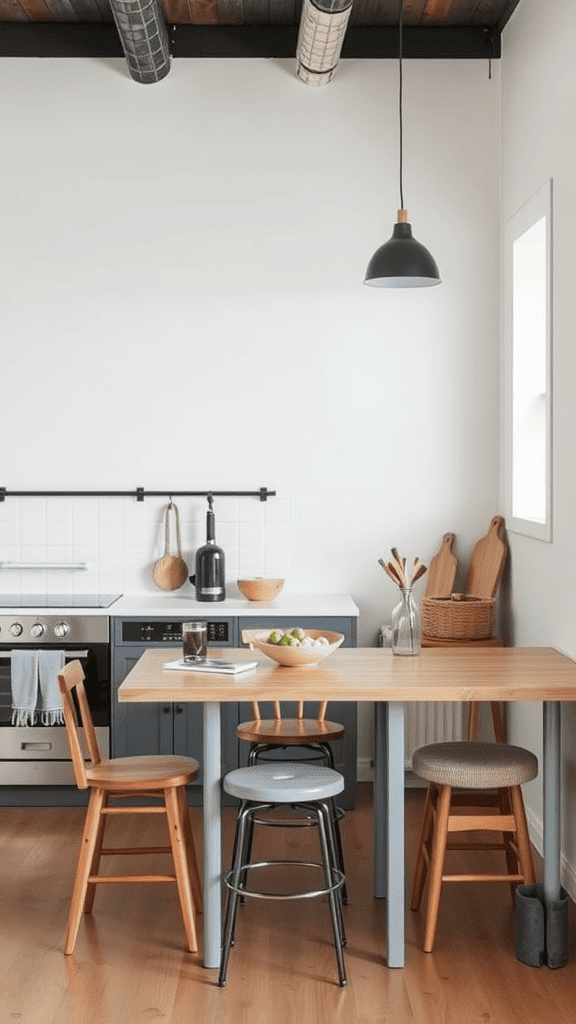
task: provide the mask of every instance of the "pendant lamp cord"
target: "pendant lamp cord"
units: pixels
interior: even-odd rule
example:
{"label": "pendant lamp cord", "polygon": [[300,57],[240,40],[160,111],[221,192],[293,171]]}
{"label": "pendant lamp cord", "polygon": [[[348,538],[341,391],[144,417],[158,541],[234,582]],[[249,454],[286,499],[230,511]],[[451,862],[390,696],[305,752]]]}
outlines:
{"label": "pendant lamp cord", "polygon": [[399,164],[400,190],[400,207],[404,210],[403,183],[403,128],[402,105],[403,82],[402,69],[403,35],[403,0],[400,0],[399,27],[399,139],[400,143],[399,148],[400,160]]}

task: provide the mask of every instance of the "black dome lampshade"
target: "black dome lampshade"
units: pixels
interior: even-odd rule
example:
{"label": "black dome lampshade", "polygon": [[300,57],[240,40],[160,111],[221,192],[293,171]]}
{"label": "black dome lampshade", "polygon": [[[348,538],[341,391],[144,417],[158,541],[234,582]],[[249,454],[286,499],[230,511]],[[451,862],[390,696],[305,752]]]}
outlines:
{"label": "black dome lampshade", "polygon": [[369,263],[364,280],[364,284],[374,287],[405,288],[412,287],[425,287],[440,284],[440,275],[435,260],[427,249],[413,237],[412,230],[404,204],[403,185],[403,163],[402,70],[403,1],[400,0],[399,23],[399,161],[400,205],[397,222],[394,226],[392,236],[376,250]]}
{"label": "black dome lampshade", "polygon": [[440,283],[440,274],[435,261],[428,249],[413,237],[411,226],[407,219],[407,211],[402,209],[398,211],[398,222],[394,225],[392,237],[376,250],[368,265],[364,281],[367,286],[397,288],[433,286]]}

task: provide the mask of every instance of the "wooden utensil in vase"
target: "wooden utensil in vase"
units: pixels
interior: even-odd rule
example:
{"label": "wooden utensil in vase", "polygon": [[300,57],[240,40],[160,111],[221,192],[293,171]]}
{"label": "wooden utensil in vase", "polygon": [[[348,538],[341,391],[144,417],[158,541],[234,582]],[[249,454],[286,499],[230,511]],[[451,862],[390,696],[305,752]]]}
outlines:
{"label": "wooden utensil in vase", "polygon": [[[153,578],[156,585],[162,589],[172,591],[180,588],[187,579],[189,570],[181,555],[181,548],[179,514],[176,505],[170,501],[166,508],[165,517],[165,546],[164,555],[155,565],[153,571]],[[170,553],[170,515],[173,511],[175,521],[176,555]]]}

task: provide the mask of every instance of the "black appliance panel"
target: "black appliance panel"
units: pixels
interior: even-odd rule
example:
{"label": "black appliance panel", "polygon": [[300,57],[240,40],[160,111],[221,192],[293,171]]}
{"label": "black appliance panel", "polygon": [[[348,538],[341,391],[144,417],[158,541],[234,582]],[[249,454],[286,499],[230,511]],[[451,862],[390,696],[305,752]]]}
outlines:
{"label": "black appliance panel", "polygon": [[[126,643],[146,642],[151,643],[177,643],[182,641],[182,621],[143,620],[139,621],[126,620],[122,622],[121,642]],[[228,643],[232,642],[231,624],[230,620],[213,620],[207,619],[208,643]]]}

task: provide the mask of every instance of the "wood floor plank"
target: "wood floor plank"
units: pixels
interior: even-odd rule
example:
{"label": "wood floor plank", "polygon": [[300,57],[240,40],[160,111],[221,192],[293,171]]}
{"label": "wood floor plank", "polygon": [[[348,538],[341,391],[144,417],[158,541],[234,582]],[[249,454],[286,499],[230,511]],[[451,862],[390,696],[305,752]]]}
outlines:
{"label": "wood floor plank", "polygon": [[[404,970],[385,968],[384,901],[372,899],[372,814],[370,786],[361,783],[358,807],[341,821],[350,902],[345,909],[347,988],[339,988],[327,904],[323,901],[296,901],[290,904],[250,901],[240,908],[236,944],[231,951],[227,988],[217,988],[217,972],[203,969],[199,955],[185,953],[176,889],[172,886],[98,886],[92,915],[83,915],[75,953],[67,958],[62,952],[68,908],[84,814],[83,808],[3,808],[0,830],[0,888],[2,927],[0,934],[0,1021],[23,1024],[130,1024],[160,1021],[181,1024],[406,1024],[573,1024],[576,977],[574,954],[562,970],[532,969],[516,960],[513,950],[513,916],[509,885],[445,885],[434,952],[426,955],[420,948],[424,912],[406,911],[407,959]],[[255,840],[254,856],[317,859],[316,830],[261,829]],[[166,845],[166,827],[163,818],[111,820],[105,846]],[[423,790],[407,790],[406,805],[407,889],[409,894],[423,803]],[[464,870],[472,857],[488,870],[502,868],[504,854],[450,852],[451,867]],[[233,829],[233,812],[225,810],[224,848],[229,855]],[[201,810],[194,807],[191,814],[197,849],[201,849]],[[104,871],[124,871],[126,858],[105,858]],[[134,857],[129,869],[146,870],[146,857]],[[155,870],[170,870],[170,858],[156,857]],[[570,910],[571,949],[574,950],[574,912]]]}

